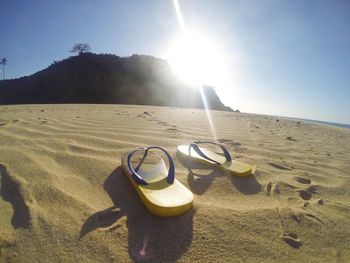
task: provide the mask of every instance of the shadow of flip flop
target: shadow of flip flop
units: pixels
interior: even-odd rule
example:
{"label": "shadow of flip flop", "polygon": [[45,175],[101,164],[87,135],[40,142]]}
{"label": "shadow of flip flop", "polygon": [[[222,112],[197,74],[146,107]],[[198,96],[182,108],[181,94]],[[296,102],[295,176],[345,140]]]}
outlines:
{"label": "shadow of flip flop", "polygon": [[[258,194],[261,190],[261,185],[257,180],[255,176],[249,176],[245,177],[232,175],[218,167],[213,166],[213,165],[190,160],[182,155],[177,153],[178,160],[182,165],[188,169],[188,183],[192,191],[197,194],[200,195],[204,194],[209,188],[212,183],[216,177],[225,176],[227,175],[230,179],[231,183],[235,186],[237,190],[244,194]],[[198,170],[205,171],[204,173],[199,173]],[[196,169],[196,172],[192,171]]]}
{"label": "shadow of flip flop", "polygon": [[170,217],[159,217],[152,214],[146,209],[127,177],[123,173],[122,168],[118,167],[107,177],[104,183],[104,189],[107,193],[113,202],[114,206],[102,211],[95,213],[88,218],[82,227],[80,233],[80,238],[92,231],[98,228],[107,228],[111,226],[122,217],[126,216],[126,227],[128,231],[128,252],[132,262],[176,262],[188,249],[192,243],[193,227],[193,217],[195,213],[193,209],[180,216]]}

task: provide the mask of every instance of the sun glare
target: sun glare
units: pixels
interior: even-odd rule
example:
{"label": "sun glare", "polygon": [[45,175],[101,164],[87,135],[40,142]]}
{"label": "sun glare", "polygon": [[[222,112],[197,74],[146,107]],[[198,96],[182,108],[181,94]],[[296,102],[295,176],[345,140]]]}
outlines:
{"label": "sun glare", "polygon": [[166,57],[170,64],[175,74],[181,79],[193,85],[215,85],[223,80],[225,69],[224,58],[217,46],[207,38],[189,31],[183,32],[181,34],[171,46]]}
{"label": "sun glare", "polygon": [[224,88],[227,84],[226,80],[228,67],[225,64],[224,57],[217,45],[214,44],[210,38],[191,31],[186,28],[178,0],[173,0],[174,7],[179,24],[181,33],[177,39],[173,43],[167,53],[166,58],[170,63],[175,74],[181,79],[189,83],[193,86],[199,89],[210,127],[213,136],[213,140],[217,141],[215,130],[206,96],[203,90],[203,85],[207,85],[220,86],[220,88]]}

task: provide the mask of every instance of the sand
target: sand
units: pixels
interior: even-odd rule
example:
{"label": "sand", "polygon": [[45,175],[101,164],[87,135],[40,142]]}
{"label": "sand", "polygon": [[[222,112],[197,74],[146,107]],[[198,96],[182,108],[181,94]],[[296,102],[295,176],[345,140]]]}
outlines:
{"label": "sand", "polygon": [[[212,134],[205,110],[159,107],[118,105],[21,105],[17,106],[0,106],[0,262],[257,262],[350,262],[350,129],[339,128],[272,117],[238,113],[211,111],[214,129]],[[121,170],[121,153],[133,148],[147,145],[157,145],[165,147],[175,159],[176,178],[194,193],[194,208],[184,215],[172,218],[161,218],[151,215],[144,207],[131,184]],[[176,146],[198,139],[213,140],[213,136],[227,147],[235,159],[258,166],[255,176],[248,178],[239,178],[212,167],[189,162],[176,155]]]}

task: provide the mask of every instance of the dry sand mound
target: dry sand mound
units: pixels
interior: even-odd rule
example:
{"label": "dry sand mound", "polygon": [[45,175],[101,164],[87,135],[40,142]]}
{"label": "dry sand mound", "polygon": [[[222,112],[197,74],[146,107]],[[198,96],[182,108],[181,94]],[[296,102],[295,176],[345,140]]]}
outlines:
{"label": "dry sand mound", "polygon": [[[0,106],[0,262],[148,262],[284,262],[288,261],[309,262],[350,262],[350,130],[269,117],[216,111],[211,112],[214,129],[210,128],[205,110],[116,105],[25,105],[21,106]],[[181,216],[172,218],[159,218],[148,213],[142,204],[127,178],[122,174],[120,166],[122,153],[132,148],[147,145],[159,145],[167,148],[175,158],[177,179],[189,188],[195,195],[193,210]],[[257,165],[256,177],[240,178],[226,174],[215,168],[188,162],[176,155],[176,146],[198,139],[213,140],[213,132],[218,141],[227,146],[235,159]]]}

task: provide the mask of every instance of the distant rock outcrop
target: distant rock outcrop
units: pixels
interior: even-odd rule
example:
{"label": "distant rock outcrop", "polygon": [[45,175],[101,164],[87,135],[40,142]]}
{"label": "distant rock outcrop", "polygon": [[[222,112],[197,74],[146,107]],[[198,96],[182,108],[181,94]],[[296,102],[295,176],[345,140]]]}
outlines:
{"label": "distant rock outcrop", "polygon": [[[0,81],[0,104],[79,103],[100,103],[133,104],[166,106],[204,108],[199,89],[190,86],[180,81],[173,73],[167,61],[150,56],[140,55],[135,55],[128,57],[119,57],[115,55],[85,53],[78,56],[74,56],[52,64],[47,68],[30,76],[16,79]],[[223,105],[215,91],[212,87],[202,87],[210,109],[232,111],[232,109]]]}

